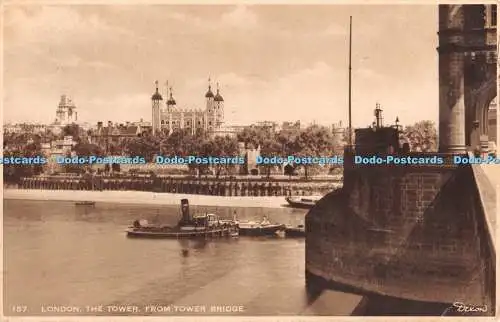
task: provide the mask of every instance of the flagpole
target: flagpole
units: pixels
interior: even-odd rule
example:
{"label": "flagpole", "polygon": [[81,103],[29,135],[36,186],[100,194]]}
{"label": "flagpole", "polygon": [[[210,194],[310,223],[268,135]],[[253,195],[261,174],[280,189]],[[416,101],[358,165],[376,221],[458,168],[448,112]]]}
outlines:
{"label": "flagpole", "polygon": [[350,16],[349,35],[349,78],[348,93],[348,105],[349,113],[348,117],[349,125],[348,130],[349,128],[349,146],[351,149],[352,145],[352,118],[351,103],[352,103],[351,99],[352,93],[351,95],[352,74],[351,60],[352,52],[352,16]]}

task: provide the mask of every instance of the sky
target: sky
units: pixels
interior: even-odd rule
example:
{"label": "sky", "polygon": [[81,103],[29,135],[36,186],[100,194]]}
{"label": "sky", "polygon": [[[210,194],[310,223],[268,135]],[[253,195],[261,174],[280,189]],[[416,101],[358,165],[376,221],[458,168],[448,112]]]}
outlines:
{"label": "sky", "polygon": [[348,115],[348,57],[349,15],[353,16],[352,69],[352,122],[354,126],[367,126],[373,121],[375,104],[380,103],[384,111],[385,123],[393,124],[397,115],[403,125],[422,120],[438,120],[437,5],[255,5],[251,6],[207,5],[71,5],[67,6],[9,5],[4,7],[4,73],[3,122],[32,122],[49,123],[53,121],[60,95],[65,94],[71,97],[77,106],[79,121],[93,123],[110,120],[116,122],[151,120],[151,98],[155,80],[159,80],[161,92],[165,93],[168,79],[179,108],[204,108],[209,76],[214,89],[218,81],[225,103],[225,117],[228,124],[241,125],[266,120],[281,122],[298,120],[328,125],[340,121],[346,124]]}

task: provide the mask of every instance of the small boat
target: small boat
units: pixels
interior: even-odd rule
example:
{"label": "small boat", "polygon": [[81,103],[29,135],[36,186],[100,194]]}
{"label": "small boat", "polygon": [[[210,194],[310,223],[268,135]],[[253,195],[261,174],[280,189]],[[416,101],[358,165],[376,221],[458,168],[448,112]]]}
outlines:
{"label": "small boat", "polygon": [[80,202],[75,202],[75,205],[78,206],[94,206],[95,204],[95,202],[93,201],[78,201]]}
{"label": "small boat", "polygon": [[262,222],[248,221],[242,221],[238,222],[238,227],[239,235],[246,236],[274,236],[278,235],[280,231],[284,231],[286,226],[282,224],[276,224],[270,223],[265,217]]}
{"label": "small boat", "polygon": [[296,208],[304,208],[308,209],[313,207],[322,197],[323,196],[309,196],[305,197],[301,196],[291,196],[285,198],[289,205]]}
{"label": "small boat", "polygon": [[197,238],[201,237],[205,238],[214,237],[236,237],[238,232],[238,227],[236,222],[228,220],[222,220],[215,214],[204,214],[191,216],[189,212],[189,203],[187,199],[181,199],[181,209],[182,217],[178,224],[174,227],[151,224],[144,220],[135,220],[132,226],[126,230],[128,237],[157,238],[169,238],[173,239],[186,238]]}
{"label": "small boat", "polygon": [[285,230],[285,237],[305,237],[305,226],[303,225],[299,225],[295,227],[289,226],[287,226]]}

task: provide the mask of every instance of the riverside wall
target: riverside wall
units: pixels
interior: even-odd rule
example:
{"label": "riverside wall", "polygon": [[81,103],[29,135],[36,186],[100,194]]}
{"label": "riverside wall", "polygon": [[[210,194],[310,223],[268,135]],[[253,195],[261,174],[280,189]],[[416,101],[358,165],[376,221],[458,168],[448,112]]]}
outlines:
{"label": "riverside wall", "polygon": [[490,314],[494,313],[495,293],[495,252],[485,220],[485,213],[472,171],[471,166],[454,166],[448,160],[445,165],[393,166],[351,166],[346,168],[344,174],[344,187],[325,196],[306,216],[306,284],[311,292],[341,284],[357,292],[373,293],[417,301],[444,303],[462,302],[472,305],[487,305]]}
{"label": "riverside wall", "polygon": [[176,177],[158,177],[154,178],[134,177],[71,177],[42,176],[38,177],[23,178],[17,188],[24,189],[70,190],[107,191],[147,191],[161,193],[171,193],[220,196],[282,196],[309,195],[328,192],[341,186],[339,182],[328,180],[303,182],[291,181],[238,180],[222,179],[188,179]]}

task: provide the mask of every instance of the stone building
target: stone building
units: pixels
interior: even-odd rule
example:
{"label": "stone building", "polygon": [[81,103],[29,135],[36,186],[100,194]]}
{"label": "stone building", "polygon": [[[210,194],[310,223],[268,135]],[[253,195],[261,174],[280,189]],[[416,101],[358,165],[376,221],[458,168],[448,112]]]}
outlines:
{"label": "stone building", "polygon": [[[137,137],[150,130],[150,127],[146,125],[139,125],[136,123],[114,124],[110,121],[108,121],[107,126],[104,126],[102,121],[97,123],[97,127],[91,130],[89,134],[90,139],[90,143],[95,144],[103,148],[106,153],[109,153],[112,146],[118,146],[124,139]],[[117,152],[119,151],[112,151]]]}
{"label": "stone building", "polygon": [[252,146],[245,146],[244,142],[239,142],[238,145],[239,155],[245,159],[245,164],[240,167],[240,174],[247,175],[251,174],[252,175],[259,175],[259,168],[256,162],[259,155],[260,157],[260,145],[256,148]]}
{"label": "stone building", "polygon": [[63,165],[57,163],[56,160],[57,157],[66,156],[70,154],[77,143],[78,142],[74,141],[72,136],[64,136],[64,138],[60,140],[55,140],[49,143],[42,143],[41,147],[41,151],[43,155],[47,158],[48,162],[45,167],[45,172],[49,173],[53,173],[58,172],[63,170]]}
{"label": "stone building", "polygon": [[287,121],[283,122],[280,128],[281,131],[296,130],[300,130],[301,128],[301,124],[299,119],[298,121],[292,122]]}
{"label": "stone building", "polygon": [[342,147],[348,142],[345,142],[346,130],[341,121],[337,122],[339,123],[332,124],[332,132],[334,140],[336,146]]}
{"label": "stone building", "polygon": [[53,132],[57,134],[61,133],[63,128],[68,125],[75,123],[77,123],[78,119],[78,113],[76,110],[76,106],[72,100],[66,95],[61,95],[59,103],[56,110],[56,117],[54,121],[50,124],[48,128]]}
{"label": "stone building", "polygon": [[72,100],[66,95],[61,95],[60,101],[56,110],[56,118],[53,124],[56,125],[61,125],[63,126],[77,122],[78,118],[76,107]]}
{"label": "stone building", "polygon": [[165,102],[158,88],[158,81],[156,81],[156,92],[151,96],[152,104],[152,128],[153,134],[163,131],[170,134],[177,129],[188,129],[192,134],[196,133],[197,129],[201,129],[209,133],[213,133],[219,131],[223,128],[224,118],[224,101],[217,84],[217,89],[215,94],[213,94],[209,78],[208,90],[205,95],[205,109],[197,109],[179,108],[173,94],[172,87],[168,89]]}

